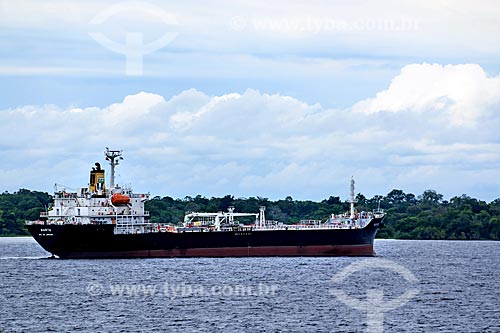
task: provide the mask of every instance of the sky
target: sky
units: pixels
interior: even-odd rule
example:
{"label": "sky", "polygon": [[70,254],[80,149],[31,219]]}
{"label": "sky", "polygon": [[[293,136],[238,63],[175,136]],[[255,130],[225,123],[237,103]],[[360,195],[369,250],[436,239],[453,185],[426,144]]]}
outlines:
{"label": "sky", "polygon": [[200,195],[205,196],[266,197],[274,200],[288,196],[300,200],[322,200],[332,195],[347,199],[351,175],[356,179],[356,191],[368,196],[385,195],[395,188],[418,195],[431,188],[444,195],[445,199],[465,194],[488,202],[500,197],[500,4],[497,0],[371,1],[212,1],[208,3],[196,1],[0,1],[0,190],[12,192],[22,188],[52,192],[55,182],[74,189],[88,185],[88,173],[96,160],[104,165],[104,148],[123,150],[124,161],[117,167],[117,183],[132,185],[136,191],[177,198]]}

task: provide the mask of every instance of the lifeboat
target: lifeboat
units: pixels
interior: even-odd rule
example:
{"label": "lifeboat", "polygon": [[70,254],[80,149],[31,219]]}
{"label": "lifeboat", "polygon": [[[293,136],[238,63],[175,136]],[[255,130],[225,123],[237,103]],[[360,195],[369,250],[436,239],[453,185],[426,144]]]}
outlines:
{"label": "lifeboat", "polygon": [[112,194],[111,201],[113,205],[127,205],[130,201],[130,197],[126,195],[118,193]]}

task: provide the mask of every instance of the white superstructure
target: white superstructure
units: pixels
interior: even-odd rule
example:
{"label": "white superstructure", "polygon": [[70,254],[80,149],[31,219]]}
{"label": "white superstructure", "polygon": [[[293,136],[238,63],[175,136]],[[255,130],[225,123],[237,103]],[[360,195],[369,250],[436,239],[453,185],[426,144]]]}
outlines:
{"label": "white superstructure", "polygon": [[106,148],[105,155],[111,166],[110,189],[105,186],[105,172],[97,162],[91,171],[89,186],[75,190],[69,190],[56,185],[53,204],[46,212],[42,212],[39,223],[52,224],[115,224],[115,233],[142,233],[150,231],[152,227],[149,221],[149,212],[145,211],[144,206],[145,201],[149,199],[149,194],[139,194],[133,193],[132,189],[114,184],[114,170],[119,160],[123,159],[121,151],[114,151]]}

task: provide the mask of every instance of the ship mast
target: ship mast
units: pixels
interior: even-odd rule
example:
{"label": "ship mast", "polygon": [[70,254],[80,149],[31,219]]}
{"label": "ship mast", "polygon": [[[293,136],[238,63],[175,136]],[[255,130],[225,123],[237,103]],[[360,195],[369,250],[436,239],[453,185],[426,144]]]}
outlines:
{"label": "ship mast", "polygon": [[115,170],[115,166],[119,165],[119,160],[123,160],[122,154],[122,150],[111,150],[110,151],[108,147],[106,147],[105,155],[107,160],[110,162],[111,169],[110,184],[110,190],[112,191],[114,187]]}
{"label": "ship mast", "polygon": [[350,194],[349,202],[350,204],[350,217],[351,219],[354,218],[355,214],[354,207],[354,203],[356,202],[355,195],[355,182],[353,176],[351,177]]}

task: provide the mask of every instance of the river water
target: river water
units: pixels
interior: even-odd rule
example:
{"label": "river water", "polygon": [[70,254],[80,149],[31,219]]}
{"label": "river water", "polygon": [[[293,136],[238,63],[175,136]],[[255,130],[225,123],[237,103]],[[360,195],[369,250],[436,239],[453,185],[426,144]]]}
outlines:
{"label": "river water", "polygon": [[414,241],[376,240],[377,258],[221,258],[102,260],[70,260],[46,259],[49,255],[30,237],[0,238],[0,332],[279,332],[411,332],[500,332],[500,242],[480,241]]}

